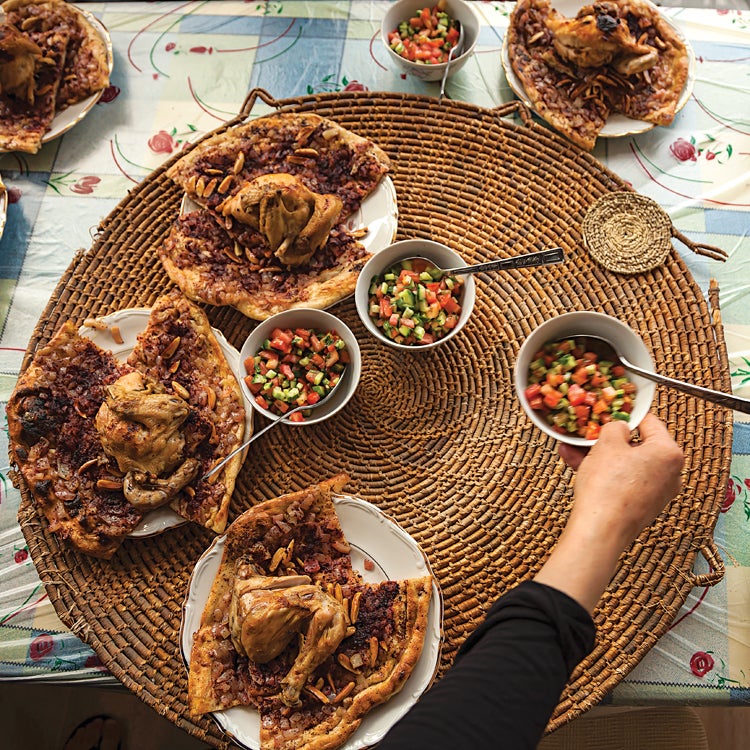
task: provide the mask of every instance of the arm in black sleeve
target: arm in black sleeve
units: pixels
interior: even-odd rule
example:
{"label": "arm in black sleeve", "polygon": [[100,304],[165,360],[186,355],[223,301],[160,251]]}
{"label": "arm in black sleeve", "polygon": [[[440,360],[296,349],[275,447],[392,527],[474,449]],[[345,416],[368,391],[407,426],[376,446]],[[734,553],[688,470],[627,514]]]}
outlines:
{"label": "arm in black sleeve", "polygon": [[594,627],[591,617],[576,601],[556,589],[528,580],[500,598],[489,611],[485,620],[462,646],[452,667],[392,729],[378,746],[380,750],[415,750],[428,747],[432,750],[470,748],[474,750],[531,750],[536,747],[573,669],[594,647]]}

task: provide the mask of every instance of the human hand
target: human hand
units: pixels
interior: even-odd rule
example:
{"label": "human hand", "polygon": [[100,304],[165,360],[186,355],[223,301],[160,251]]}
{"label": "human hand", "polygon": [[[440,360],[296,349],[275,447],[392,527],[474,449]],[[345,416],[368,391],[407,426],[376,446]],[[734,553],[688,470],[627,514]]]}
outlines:
{"label": "human hand", "polygon": [[659,419],[650,413],[639,425],[641,443],[631,443],[631,431],[626,423],[614,420],[603,427],[599,438],[593,447],[587,451],[559,444],[560,455],[577,471],[574,504],[566,526],[552,553],[535,577],[538,582],[555,587],[577,600],[589,612],[593,611],[616,566],[619,555],[658,514],[681,489],[682,452]]}
{"label": "human hand", "polygon": [[607,533],[621,539],[624,545],[635,539],[642,529],[651,522],[681,489],[682,452],[668,432],[665,425],[654,414],[648,414],[639,425],[640,442],[630,442],[631,431],[627,423],[614,420],[603,427],[600,437],[592,448],[586,450],[563,444],[559,445],[559,453],[568,464],[577,471],[575,490],[575,502],[570,522],[578,522],[582,519],[590,526],[595,523],[605,525]]}

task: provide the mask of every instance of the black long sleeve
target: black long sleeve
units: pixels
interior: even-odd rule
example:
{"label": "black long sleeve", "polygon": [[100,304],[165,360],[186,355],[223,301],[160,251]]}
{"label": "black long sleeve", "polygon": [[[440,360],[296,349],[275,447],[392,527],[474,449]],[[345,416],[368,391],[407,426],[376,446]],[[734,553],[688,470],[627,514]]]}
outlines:
{"label": "black long sleeve", "polygon": [[576,601],[556,589],[529,580],[503,596],[493,605],[484,621],[462,646],[452,667],[392,729],[378,746],[379,750],[417,750],[421,748],[455,750],[531,750],[536,747],[572,670],[594,647],[594,626],[591,617]]}

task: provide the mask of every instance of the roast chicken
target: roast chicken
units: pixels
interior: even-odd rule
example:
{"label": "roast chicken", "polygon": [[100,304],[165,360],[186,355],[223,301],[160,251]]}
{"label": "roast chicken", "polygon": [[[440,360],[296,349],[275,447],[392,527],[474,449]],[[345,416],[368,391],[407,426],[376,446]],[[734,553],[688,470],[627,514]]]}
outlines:
{"label": "roast chicken", "polygon": [[196,477],[200,463],[195,459],[184,459],[185,437],[181,427],[190,414],[190,407],[181,397],[165,392],[161,385],[147,380],[140,372],[133,372],[122,377],[105,389],[105,399],[96,415],[95,424],[105,452],[116,460],[119,468],[125,475],[123,490],[127,500],[140,509],[152,509],[168,503],[178,492]]}
{"label": "roast chicken", "polygon": [[42,49],[12,25],[7,23],[0,23],[0,94],[11,95],[30,104],[34,104],[35,80],[36,65],[43,59]]}
{"label": "roast chicken", "polygon": [[314,672],[336,649],[346,635],[349,622],[341,602],[311,583],[307,575],[269,576],[260,575],[250,566],[245,566],[236,579],[230,606],[229,624],[233,643],[238,652],[259,663],[265,663],[281,654],[295,637],[299,637],[299,650],[292,667],[282,681],[281,699],[288,706],[297,705],[304,686]]}
{"label": "roast chicken", "polygon": [[221,205],[222,214],[233,218],[261,232],[279,261],[288,267],[307,263],[314,253],[325,245],[332,229],[338,221],[343,203],[337,196],[329,194],[323,195],[312,192],[296,177],[290,174],[279,173],[259,176],[245,185],[234,195]]}
{"label": "roast chicken", "polygon": [[654,47],[639,42],[631,33],[626,23],[619,16],[616,4],[604,2],[583,6],[574,19],[566,18],[553,8],[548,15],[546,25],[553,35],[553,46],[561,58],[580,67],[598,67],[611,63],[618,72],[624,75],[631,75],[652,67],[658,60],[658,50]]}

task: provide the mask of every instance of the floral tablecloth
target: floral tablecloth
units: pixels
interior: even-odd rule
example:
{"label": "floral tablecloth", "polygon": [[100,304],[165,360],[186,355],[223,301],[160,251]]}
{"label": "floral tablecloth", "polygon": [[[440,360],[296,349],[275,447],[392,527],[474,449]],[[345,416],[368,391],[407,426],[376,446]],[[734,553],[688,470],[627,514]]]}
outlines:
{"label": "floral tablecloth", "polygon": [[[115,59],[110,89],[81,123],[34,155],[0,155],[0,171],[10,193],[7,223],[0,245],[0,406],[12,392],[32,330],[58,281],[78,250],[90,247],[97,225],[133,187],[185,143],[236,114],[249,88],[262,87],[278,98],[359,88],[437,95],[439,84],[424,83],[395,71],[378,37],[379,23],[390,3],[382,0],[211,2],[129,2],[85,3],[110,31]],[[664,9],[691,41],[697,59],[694,95],[672,125],[632,137],[600,140],[593,155],[667,210],[676,228],[694,241],[719,246],[730,255],[725,264],[697,255],[676,243],[701,289],[717,279],[735,392],[750,397],[750,77],[750,13],[689,9]],[[711,588],[694,590],[671,628],[607,700],[616,706],[663,702],[722,703],[750,701],[750,422],[735,414],[732,471],[714,538],[726,565],[725,579]],[[61,625],[46,597],[16,519],[20,497],[8,478],[6,429],[0,430],[0,679],[110,679],[93,652]],[[475,57],[447,83],[447,96],[491,108],[513,98],[499,60],[511,2],[474,2],[482,25]]]}

